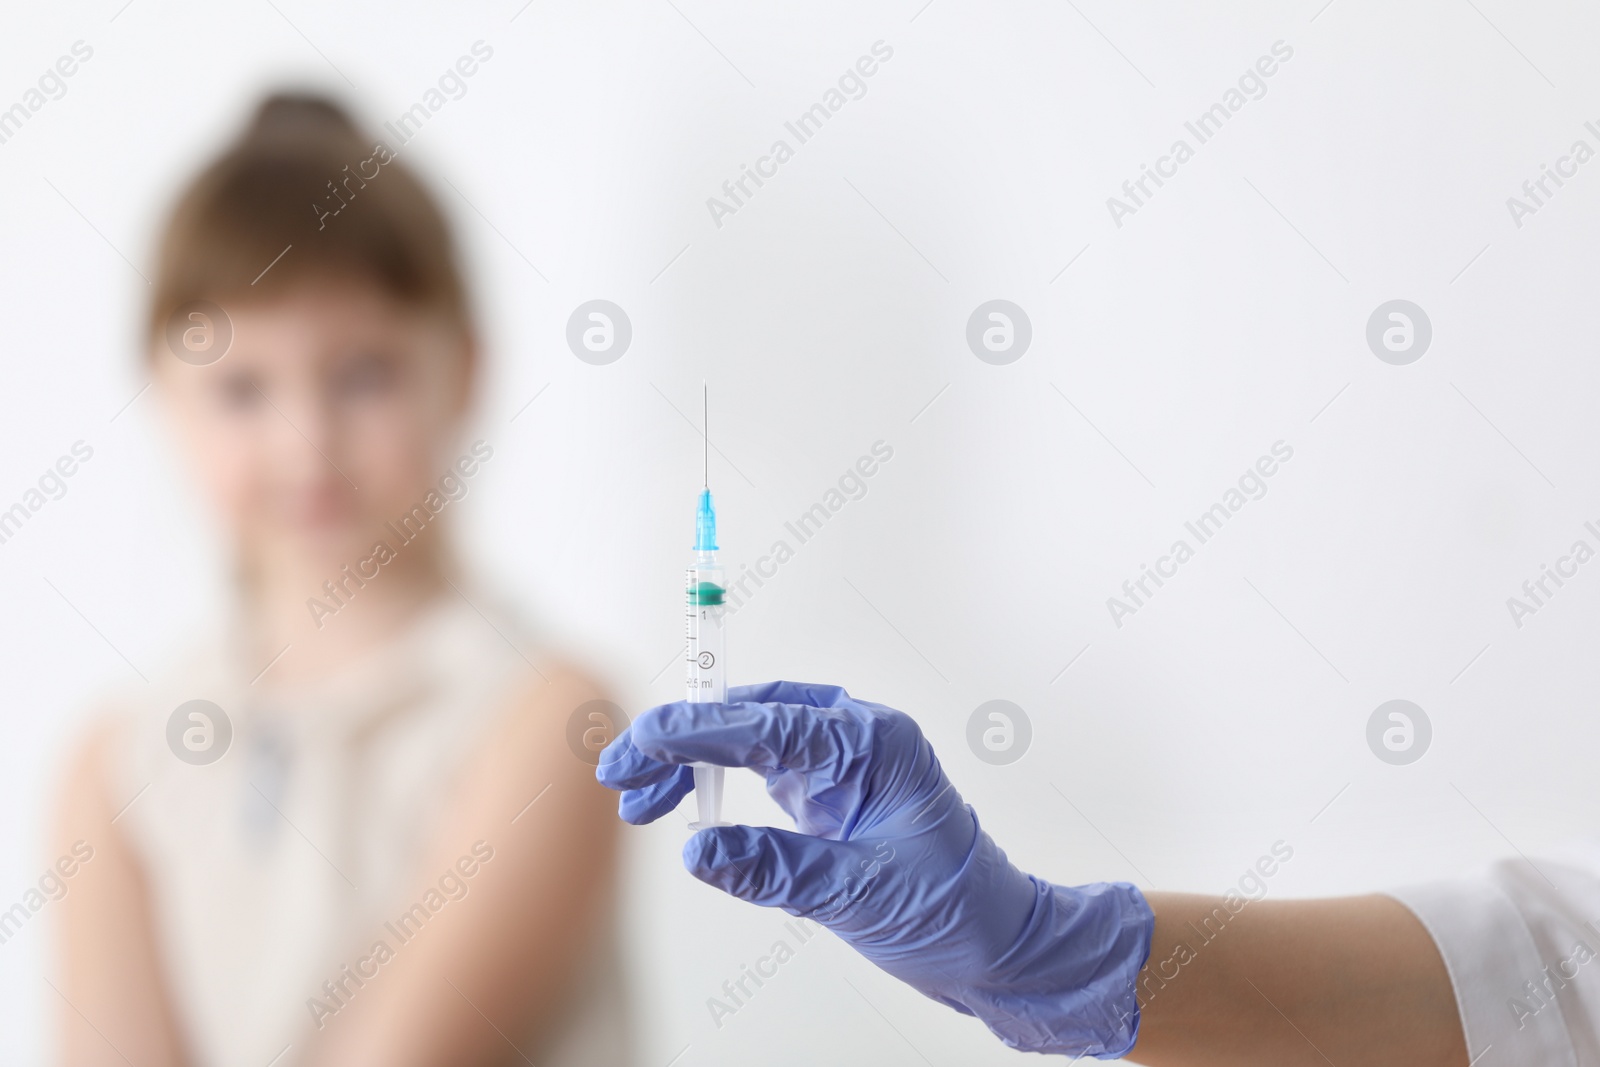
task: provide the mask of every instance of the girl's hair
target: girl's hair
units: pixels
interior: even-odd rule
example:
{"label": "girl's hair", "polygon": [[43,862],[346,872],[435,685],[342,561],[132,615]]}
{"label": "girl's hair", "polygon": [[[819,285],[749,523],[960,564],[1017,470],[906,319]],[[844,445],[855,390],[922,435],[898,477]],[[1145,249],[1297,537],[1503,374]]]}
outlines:
{"label": "girl's hair", "polygon": [[382,142],[363,135],[339,105],[320,95],[279,92],[264,99],[237,140],[194,179],[177,201],[161,240],[147,336],[160,337],[171,314],[193,300],[209,300],[226,308],[230,302],[271,296],[309,280],[352,276],[375,284],[395,297],[440,312],[464,332],[469,328],[469,308],[448,225],[435,200]]}

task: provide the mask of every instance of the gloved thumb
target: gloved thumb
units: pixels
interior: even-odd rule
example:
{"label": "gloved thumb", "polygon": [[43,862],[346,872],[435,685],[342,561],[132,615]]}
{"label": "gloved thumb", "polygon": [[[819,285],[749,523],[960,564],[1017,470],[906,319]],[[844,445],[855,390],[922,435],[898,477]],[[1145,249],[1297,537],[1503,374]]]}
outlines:
{"label": "gloved thumb", "polygon": [[733,825],[702,829],[687,841],[682,854],[686,868],[699,879],[745,901],[824,922],[850,904],[861,890],[866,872],[876,870],[871,849],[863,844],[819,838],[774,828]]}

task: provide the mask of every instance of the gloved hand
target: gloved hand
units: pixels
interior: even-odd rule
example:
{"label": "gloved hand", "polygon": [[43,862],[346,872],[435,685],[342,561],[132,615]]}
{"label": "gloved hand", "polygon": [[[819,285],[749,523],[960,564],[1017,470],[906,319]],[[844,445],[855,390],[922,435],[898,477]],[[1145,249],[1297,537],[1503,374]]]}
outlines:
{"label": "gloved hand", "polygon": [[684,865],[700,879],[742,899],[820,922],[884,970],[951,1008],[979,1017],[1006,1044],[1023,1050],[1114,1058],[1132,1047],[1139,1023],[1134,979],[1148,956],[1154,916],[1138,888],[1122,882],[1062,888],[1013,867],[950,783],[915,721],[900,711],[851,698],[841,687],[778,682],[733,689],[726,704],[672,703],[647,710],[602,753],[596,776],[607,787],[623,790],[619,813],[630,823],[648,823],[671,811],[693,787],[691,761],[748,767],[766,774],[768,793],[793,817],[799,832],[737,825],[702,829],[684,846]]}

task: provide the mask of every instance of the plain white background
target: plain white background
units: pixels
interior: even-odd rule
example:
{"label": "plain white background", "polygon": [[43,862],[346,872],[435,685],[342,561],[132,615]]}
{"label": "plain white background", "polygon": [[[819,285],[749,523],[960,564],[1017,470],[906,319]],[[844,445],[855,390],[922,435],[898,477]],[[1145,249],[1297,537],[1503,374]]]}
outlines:
{"label": "plain white background", "polygon": [[[751,563],[879,439],[894,458],[732,621],[732,680],[823,679],[914,713],[983,822],[1020,865],[1054,880],[1222,892],[1280,838],[1295,855],[1269,883],[1275,897],[1343,893],[1466,873],[1495,855],[1553,850],[1592,826],[1600,562],[1591,563],[1518,629],[1505,602],[1599,518],[1593,258],[1600,231],[1600,162],[1591,162],[1518,228],[1505,203],[1600,118],[1595,15],[1574,3],[1438,0],[1227,5],[888,3],[504,3],[467,5],[103,2],[9,7],[0,38],[0,108],[81,39],[94,56],[0,151],[0,506],[9,506],[79,438],[95,457],[1,552],[0,902],[16,900],[47,863],[40,829],[64,751],[96,693],[154,670],[222,602],[221,546],[180,472],[137,358],[152,238],[175,187],[271,86],[308,85],[339,93],[373,126],[401,114],[480,38],[495,55],[405,150],[454,217],[475,279],[492,363],[476,432],[497,448],[457,523],[471,565],[555,640],[605,664],[630,710],[678,696],[681,576],[699,475],[698,392],[709,381],[725,557]],[[642,1064],[1015,1061],[979,1024],[939,1008],[820,935],[719,1030],[705,1002],[781,936],[783,916],[721,897],[682,872],[677,818],[632,832],[624,926]],[[1136,615],[1115,626],[1105,602],[1280,439],[1294,458]],[[54,1003],[44,921],[0,947],[0,1046],[8,1063],[45,1061]],[[737,214],[717,226],[705,204],[880,39],[894,56]],[[1115,226],[1105,201],[1155,159],[1279,40],[1294,56],[1140,211]],[[591,367],[565,347],[566,317],[593,297],[625,307],[635,336],[619,362]],[[1009,767],[984,764],[966,746],[967,717],[997,697],[1019,704],[1032,721],[1032,748]],[[1367,316],[1396,297],[1426,309],[1434,340],[1419,362],[1391,367],[1366,347]],[[1391,767],[1367,748],[1367,717],[1395,697],[1426,709],[1434,740],[1418,763]],[[967,316],[996,297],[1026,309],[1034,339],[1016,363],[989,366],[966,346]],[[746,822],[779,816],[748,780],[732,802]]]}

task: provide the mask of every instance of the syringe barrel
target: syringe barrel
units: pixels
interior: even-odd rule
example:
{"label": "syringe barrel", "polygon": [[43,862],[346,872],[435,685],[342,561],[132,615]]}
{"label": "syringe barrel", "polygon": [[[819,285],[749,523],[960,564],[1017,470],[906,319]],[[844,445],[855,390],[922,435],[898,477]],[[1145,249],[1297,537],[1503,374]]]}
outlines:
{"label": "syringe barrel", "polygon": [[[686,648],[686,699],[692,703],[723,703],[727,695],[724,655],[725,649],[725,575],[715,551],[696,551],[686,574],[685,598]],[[698,829],[722,824],[722,794],[725,768],[697,763],[694,767],[695,789],[699,818],[692,826]]]}
{"label": "syringe barrel", "polygon": [[726,678],[724,661],[726,608],[725,601],[725,572],[714,552],[698,552],[686,572],[685,602],[686,642],[686,699],[691,702],[723,703],[726,698]]}

